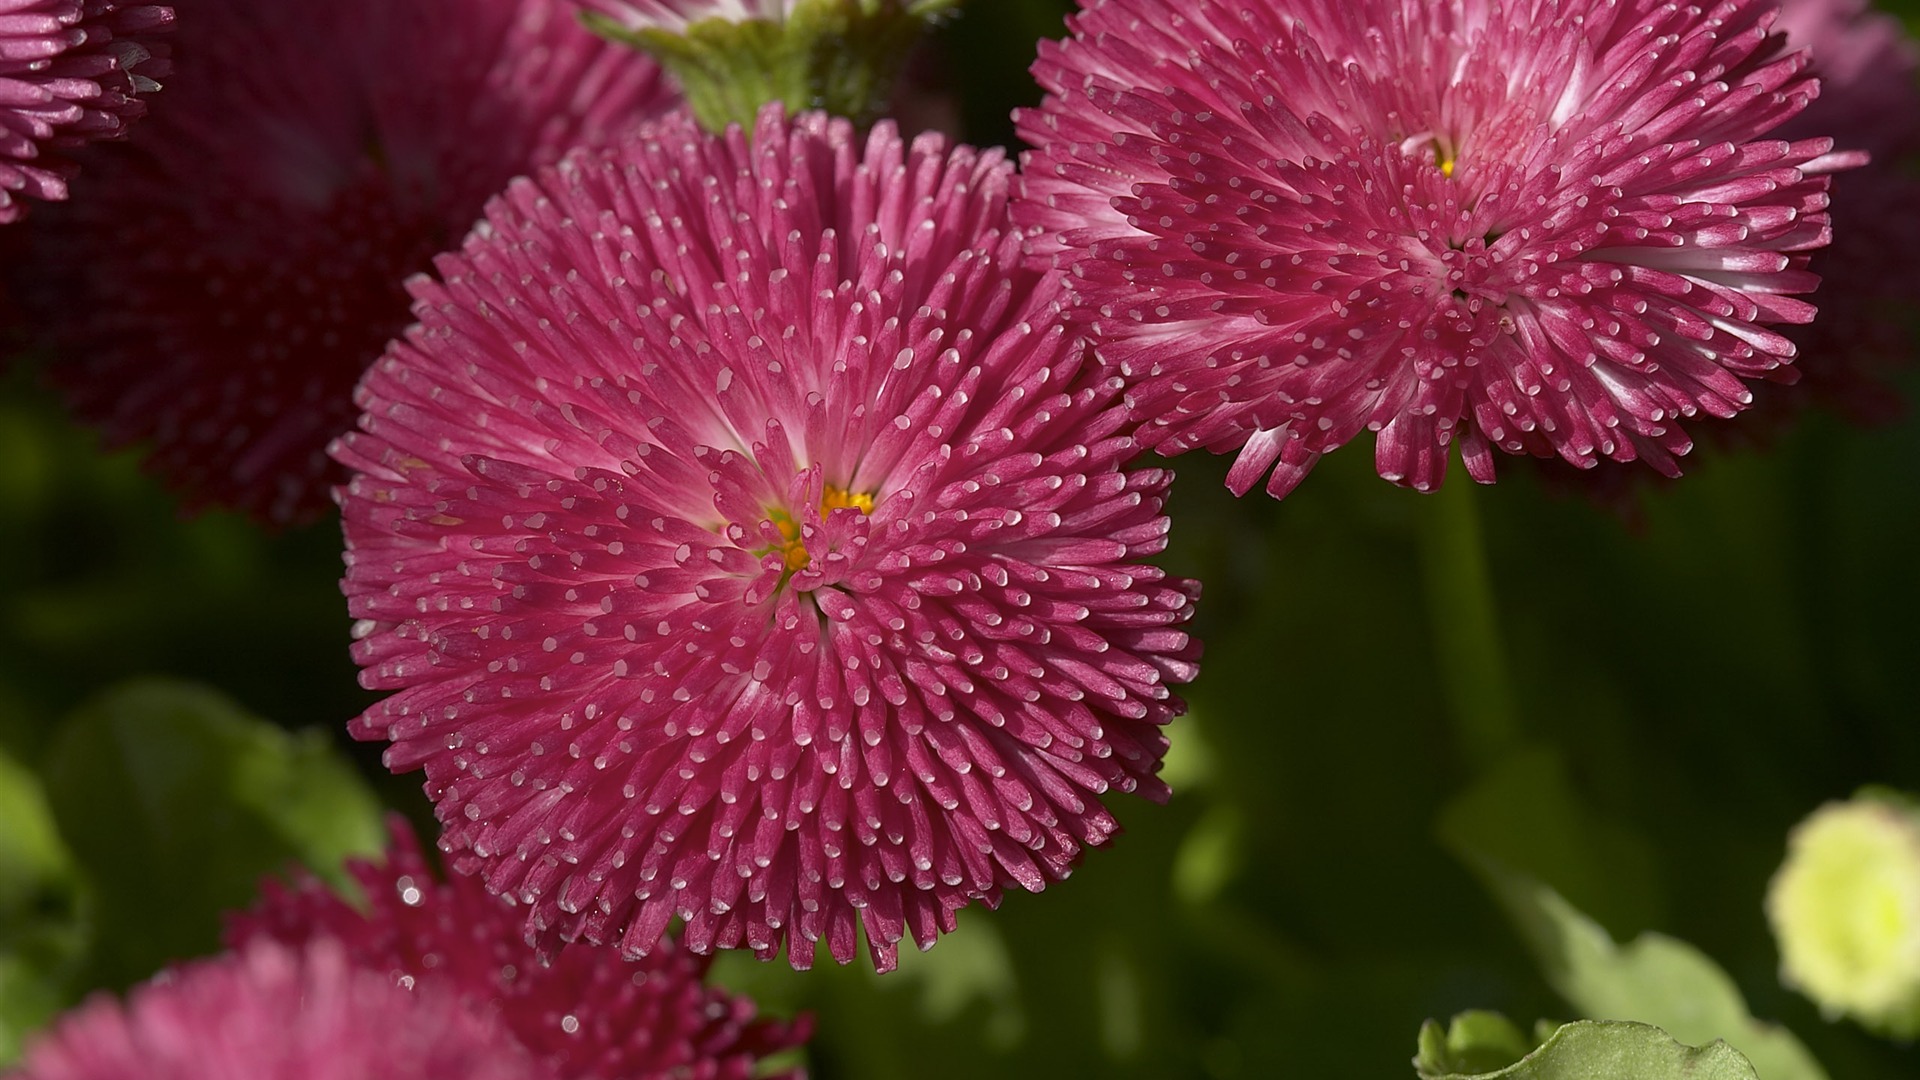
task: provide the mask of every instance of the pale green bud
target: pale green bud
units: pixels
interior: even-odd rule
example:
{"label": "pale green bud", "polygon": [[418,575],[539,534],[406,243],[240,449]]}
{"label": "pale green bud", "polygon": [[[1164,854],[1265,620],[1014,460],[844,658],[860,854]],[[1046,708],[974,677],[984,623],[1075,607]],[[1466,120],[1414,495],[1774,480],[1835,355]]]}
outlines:
{"label": "pale green bud", "polygon": [[1920,1034],[1920,813],[1909,800],[1889,792],[1864,792],[1850,801],[1826,804],[1797,826],[1789,836],[1787,857],[1770,886],[1765,906],[1782,956],[1781,979],[1813,1000],[1829,1017],[1850,1016],[1868,1028],[1901,1039]]}

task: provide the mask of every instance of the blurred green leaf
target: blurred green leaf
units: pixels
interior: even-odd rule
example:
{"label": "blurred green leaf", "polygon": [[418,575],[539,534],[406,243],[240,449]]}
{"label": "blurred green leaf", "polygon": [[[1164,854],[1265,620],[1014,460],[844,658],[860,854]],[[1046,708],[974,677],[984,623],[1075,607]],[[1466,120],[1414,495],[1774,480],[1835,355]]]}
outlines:
{"label": "blurred green leaf", "polygon": [[1486,860],[1521,870],[1565,895],[1609,925],[1636,929],[1662,922],[1653,861],[1647,844],[1639,837],[1591,814],[1576,796],[1565,758],[1555,750],[1537,747],[1512,753],[1491,769],[1470,789],[1447,805],[1440,816],[1439,833],[1447,847],[1478,871]]}
{"label": "blurred green leaf", "polygon": [[0,752],[0,821],[6,824],[0,831],[0,944],[6,944],[8,929],[19,924],[39,902],[47,889],[69,886],[73,879],[73,862],[61,840],[38,778],[3,752]]}
{"label": "blurred green leaf", "polygon": [[86,945],[81,889],[71,857],[61,841],[37,777],[0,752],[0,1067],[18,1058],[24,1037],[69,1003],[75,970]]}
{"label": "blurred green leaf", "polygon": [[1825,1080],[1826,1074],[1791,1031],[1753,1019],[1737,986],[1709,957],[1683,941],[1650,932],[1620,948],[1604,927],[1566,899],[1558,889],[1577,890],[1584,903],[1605,904],[1617,914],[1651,909],[1652,866],[1639,839],[1589,815],[1574,796],[1564,760],[1550,751],[1534,750],[1513,755],[1443,811],[1439,830],[1444,842],[1478,874],[1520,931],[1550,985],[1586,1018],[1651,1022],[1691,1045],[1724,1038],[1748,1056],[1768,1080]]}
{"label": "blurred green leaf", "polygon": [[1683,941],[1655,933],[1645,933],[1624,947],[1617,945],[1604,928],[1580,912],[1548,886],[1489,861],[1482,868],[1498,897],[1532,949],[1549,983],[1581,1013],[1595,1019],[1636,1020],[1658,1025],[1684,1042],[1699,1044],[1722,1038],[1739,1048],[1768,1080],[1827,1080],[1827,1075],[1799,1040],[1786,1028],[1754,1019],[1734,981],[1704,953]]}
{"label": "blurred green leaf", "polygon": [[1491,1073],[1516,1063],[1535,1047],[1513,1023],[1498,1013],[1475,1010],[1456,1015],[1444,1029],[1431,1019],[1422,1025],[1418,1038],[1419,1053],[1415,1059],[1415,1068],[1423,1078]]}
{"label": "blurred green leaf", "polygon": [[1697,1048],[1685,1045],[1657,1027],[1633,1022],[1583,1021],[1561,1026],[1540,1047],[1514,1063],[1488,1071],[1467,1071],[1457,1068],[1451,1045],[1463,1019],[1472,1017],[1462,1037],[1469,1045],[1480,1039],[1518,1037],[1518,1030],[1498,1017],[1482,1013],[1455,1018],[1454,1028],[1442,1036],[1436,1023],[1429,1021],[1420,1034],[1420,1055],[1414,1063],[1421,1080],[1463,1080],[1470,1075],[1485,1080],[1757,1080],[1761,1075],[1745,1057],[1723,1042],[1716,1041]]}
{"label": "blurred green leaf", "polygon": [[1244,831],[1240,813],[1230,805],[1222,804],[1210,808],[1199,820],[1180,844],[1172,870],[1173,892],[1185,903],[1192,905],[1205,904],[1215,899],[1238,872]]}
{"label": "blurred green leaf", "polygon": [[215,949],[221,912],[250,903],[260,878],[297,860],[338,884],[340,863],[347,855],[378,852],[382,841],[379,805],[352,768],[336,756],[322,732],[290,734],[249,715],[215,691],[189,683],[145,679],[111,689],[71,715],[56,733],[46,772],[47,790],[59,827],[96,892],[98,932],[92,966],[93,978],[115,986],[138,981],[169,961]]}

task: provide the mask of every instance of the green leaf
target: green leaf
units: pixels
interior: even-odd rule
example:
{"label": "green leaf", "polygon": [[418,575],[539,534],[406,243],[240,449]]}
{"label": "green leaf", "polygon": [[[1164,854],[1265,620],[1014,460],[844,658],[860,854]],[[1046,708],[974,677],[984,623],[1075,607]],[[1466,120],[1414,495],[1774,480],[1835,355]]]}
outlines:
{"label": "green leaf", "polygon": [[32,909],[43,905],[46,890],[72,886],[74,878],[73,862],[59,835],[39,781],[35,775],[0,750],[0,821],[6,824],[0,831],[0,945],[6,944],[8,931],[30,915]]}
{"label": "green leaf", "polygon": [[1624,947],[1617,944],[1606,929],[1563,895],[1562,889],[1582,897],[1582,903],[1603,903],[1616,921],[1655,909],[1650,860],[1638,839],[1594,817],[1575,799],[1563,760],[1552,751],[1536,750],[1513,755],[1443,812],[1439,832],[1449,847],[1477,873],[1516,925],[1550,985],[1586,1018],[1640,1021],[1656,1025],[1683,1042],[1698,1045],[1723,1038],[1742,1051],[1767,1080],[1827,1080],[1827,1075],[1791,1031],[1753,1018],[1737,986],[1716,963],[1688,943],[1657,933],[1645,933]]}
{"label": "green leaf", "polygon": [[1481,869],[1538,960],[1548,982],[1582,1014],[1591,1018],[1637,1020],[1658,1025],[1682,1041],[1697,1044],[1723,1038],[1741,1050],[1767,1080],[1827,1080],[1826,1073],[1797,1038],[1784,1027],[1754,1019],[1734,981],[1706,955],[1684,941],[1655,933],[1644,934],[1625,946],[1617,945],[1608,932],[1544,884],[1488,861]]}
{"label": "green leaf", "polygon": [[[1451,1042],[1454,1034],[1438,1035],[1438,1025],[1430,1021],[1421,1031],[1421,1055],[1414,1063],[1421,1080],[1609,1080],[1759,1080],[1760,1075],[1746,1058],[1721,1040],[1697,1047],[1685,1045],[1654,1025],[1612,1021],[1583,1021],[1560,1026],[1540,1047],[1514,1063],[1486,1072],[1467,1072],[1445,1067],[1448,1059],[1428,1057],[1437,1044]],[[1475,1018],[1471,1023],[1478,1033],[1466,1037],[1471,1040],[1495,1031],[1490,1021]],[[1486,1017],[1492,1014],[1464,1014],[1453,1023],[1457,1030],[1465,1017]],[[1493,1017],[1517,1038],[1518,1032],[1503,1020]]]}
{"label": "green leaf", "polygon": [[73,713],[57,731],[46,772],[47,791],[59,826],[95,891],[99,931],[91,971],[96,980],[119,986],[144,978],[167,962],[216,949],[221,913],[250,903],[261,877],[297,860],[337,884],[343,858],[381,849],[380,806],[350,765],[336,756],[322,732],[292,735],[249,715],[214,690],[178,681],[144,680],[115,687]]}
{"label": "green leaf", "polygon": [[1517,1062],[1533,1049],[1534,1043],[1526,1038],[1514,1024],[1499,1013],[1475,1010],[1456,1015],[1445,1029],[1431,1019],[1423,1025],[1418,1037],[1419,1054],[1415,1059],[1415,1068],[1423,1078],[1453,1075],[1475,1075],[1495,1072]]}
{"label": "green leaf", "polygon": [[1577,796],[1564,758],[1556,751],[1537,747],[1510,754],[1442,812],[1438,832],[1448,848],[1473,867],[1488,859],[1523,871],[1549,885],[1609,925],[1635,929],[1660,923],[1661,906],[1651,849],[1640,837],[1592,814]]}
{"label": "green leaf", "polygon": [[82,888],[69,853],[61,841],[37,777],[0,752],[0,903],[0,1068],[18,1058],[25,1037],[71,1001],[75,973],[86,944]]}

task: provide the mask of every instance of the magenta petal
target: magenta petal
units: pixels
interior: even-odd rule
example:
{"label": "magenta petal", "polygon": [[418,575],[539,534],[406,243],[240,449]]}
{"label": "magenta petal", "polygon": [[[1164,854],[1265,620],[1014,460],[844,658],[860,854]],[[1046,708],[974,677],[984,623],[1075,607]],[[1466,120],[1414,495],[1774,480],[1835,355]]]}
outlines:
{"label": "magenta petal", "polygon": [[754,1003],[703,984],[709,963],[671,939],[649,941],[646,958],[628,962],[612,950],[573,945],[546,957],[524,943],[522,913],[488,892],[480,879],[457,874],[441,877],[427,863],[411,830],[397,816],[391,823],[394,843],[383,860],[349,863],[362,898],[351,905],[321,881],[304,875],[290,886],[269,880],[255,910],[229,917],[228,940],[239,950],[270,940],[293,947],[331,939],[355,967],[384,976],[422,995],[450,998],[490,1017],[557,1080],[621,1077],[630,1080],[660,1080],[689,1075],[738,1080],[761,1076],[760,1059],[803,1042],[810,1026],[756,1019]]}
{"label": "magenta petal", "polygon": [[403,281],[470,228],[486,200],[514,177],[551,162],[576,144],[606,141],[674,102],[651,61],[578,27],[565,0],[333,0],[319,3],[248,0],[177,0],[176,71],[126,144],[94,148],[73,201],[29,226],[30,258],[19,261],[13,290],[56,361],[51,369],[78,413],[116,444],[149,443],[149,464],[192,507],[223,506],[278,525],[310,521],[330,511],[328,489],[345,475],[325,456],[327,443],[353,425],[353,383],[410,317]]}
{"label": "magenta petal", "polygon": [[[1590,465],[1597,456],[1674,466],[1678,416],[1733,414],[1751,401],[1746,379],[1790,380],[1795,347],[1770,325],[1810,319],[1808,253],[1829,242],[1824,173],[1856,162],[1826,139],[1774,137],[1819,92],[1806,55],[1779,50],[1766,0],[1687,6],[1652,0],[1561,0],[1510,6],[1483,0],[1252,0],[1107,0],[1084,3],[1066,42],[1043,45],[1033,70],[1048,96],[1017,119],[1030,144],[1015,219],[1032,231],[1030,258],[1066,269],[1072,308],[1122,377],[1138,439],[1162,451],[1241,451],[1228,483],[1238,493],[1252,488],[1260,462],[1275,469],[1266,489],[1278,498],[1296,486],[1314,457],[1374,430],[1379,474],[1422,491],[1440,485],[1453,442],[1475,455],[1471,476],[1491,479],[1490,448]],[[1658,444],[1610,435],[1621,424]]]}
{"label": "magenta petal", "polygon": [[1059,880],[1118,827],[1097,796],[1111,790],[1164,796],[1155,774],[1198,646],[1185,632],[1196,588],[1143,561],[1165,546],[1165,470],[1133,470],[1119,385],[1062,321],[1060,280],[1027,269],[1006,209],[1013,172],[1001,154],[808,115],[789,120],[771,107],[753,135],[708,136],[676,118],[613,150],[578,153],[497,198],[465,245],[411,285],[421,321],[366,374],[359,431],[335,446],[355,477],[339,491],[349,551],[346,584],[364,685],[393,693],[352,723],[356,737],[390,740],[389,765],[423,768],[455,863],[525,906],[528,929],[544,941],[586,939],[645,955],[677,917],[690,951],[743,947],[806,967],[820,943],[843,964],[866,946],[876,968],[891,967],[902,939],[927,948],[960,906]]}
{"label": "magenta petal", "polygon": [[185,965],[131,991],[124,1004],[100,994],[68,1014],[31,1042],[13,1080],[99,1080],[270,1077],[280,1080],[416,1080],[421,1077],[464,1077],[473,1080],[560,1080],[520,1047],[486,1012],[452,995],[408,992],[386,971],[369,970],[351,963],[338,942],[323,939],[294,950],[263,940],[234,953]]}

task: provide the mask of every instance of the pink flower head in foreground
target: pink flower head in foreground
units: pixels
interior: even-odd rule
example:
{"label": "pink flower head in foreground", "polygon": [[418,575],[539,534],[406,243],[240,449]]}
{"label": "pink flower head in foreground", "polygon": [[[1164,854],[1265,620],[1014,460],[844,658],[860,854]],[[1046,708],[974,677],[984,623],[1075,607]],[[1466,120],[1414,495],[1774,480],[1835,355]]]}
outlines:
{"label": "pink flower head in foreground", "polygon": [[1381,476],[1426,491],[1441,483],[1455,442],[1473,479],[1494,479],[1493,448],[1593,465],[1598,459],[1640,460],[1670,475],[1691,445],[1678,420],[1700,414],[1730,417],[1752,400],[1745,378],[1783,378],[1795,349],[1773,325],[1811,319],[1806,252],[1828,241],[1824,170],[1854,163],[1821,139],[1787,142],[1765,137],[1816,93],[1803,56],[1784,54],[1763,0],[1697,6],[1645,0],[1196,0],[1093,0],[1064,43],[1043,43],[1034,71],[1050,95],[1018,119],[1033,152],[1016,218],[1041,230],[1033,250],[1066,268],[1104,357],[1125,376],[1139,439],[1163,452],[1239,450],[1228,484],[1242,494],[1268,473],[1267,491],[1283,497],[1325,453],[1371,430]]}
{"label": "pink flower head in foreground", "polygon": [[[1787,331],[1801,352],[1795,367],[1806,376],[1807,391],[1862,421],[1887,421],[1899,412],[1897,397],[1883,379],[1893,369],[1911,363],[1914,353],[1912,301],[1920,289],[1920,182],[1913,169],[1920,152],[1920,51],[1895,17],[1871,10],[1864,0],[1783,0],[1777,27],[1786,31],[1789,46],[1807,49],[1822,87],[1821,97],[1781,129],[1783,138],[1830,133],[1839,149],[1867,151],[1873,159],[1864,167],[1833,177],[1835,242],[1812,257],[1812,269],[1822,276],[1819,319]],[[1807,399],[1808,394],[1770,394],[1762,405],[1781,412]]]}
{"label": "pink flower head in foreground", "polygon": [[327,3],[179,0],[181,26],[165,102],[124,147],[111,147],[88,165],[93,191],[38,233],[38,322],[51,325],[59,378],[77,409],[116,442],[151,441],[153,467],[193,505],[224,505],[279,524],[307,520],[327,511],[329,485],[342,478],[325,456],[326,443],[353,423],[353,383],[408,318],[403,280],[465,234],[492,193],[577,143],[604,140],[662,107],[665,93],[653,63],[578,27],[565,0],[338,0]]}
{"label": "pink flower head in foreground", "polygon": [[467,1080],[549,1080],[549,1075],[499,1028],[461,1006],[454,998],[407,993],[388,976],[354,967],[333,942],[323,942],[297,952],[263,941],[243,951],[187,965],[134,989],[124,1004],[102,994],[68,1014],[30,1044],[18,1070],[6,1073],[8,1080],[412,1080],[443,1077]]}
{"label": "pink flower head in foreground", "polygon": [[315,879],[306,876],[289,888],[270,880],[255,911],[231,917],[228,937],[238,949],[263,938],[294,946],[326,937],[340,942],[351,962],[419,993],[457,997],[478,1014],[493,1018],[546,1067],[553,1080],[705,1078],[711,1080],[749,1080],[761,1058],[804,1042],[810,1025],[756,1020],[753,1002],[702,984],[709,963],[666,939],[643,960],[628,962],[611,950],[578,945],[562,949],[546,964],[523,941],[523,917],[474,878],[455,874],[442,883],[428,866],[410,829],[396,817],[393,824],[394,845],[384,862],[356,861],[348,866],[365,896],[361,907],[352,906]]}
{"label": "pink flower head in foreground", "polygon": [[1010,163],[928,134],[907,145],[883,122],[862,146],[849,124],[811,114],[789,124],[770,106],[752,135],[707,136],[678,119],[610,154],[578,156],[491,204],[485,224],[413,288],[420,322],[362,381],[363,428],[334,449],[358,474],[341,494],[348,550],[347,590],[366,687],[398,691],[351,725],[358,738],[389,738],[391,768],[423,767],[456,865],[523,904],[540,939],[616,941],[643,955],[677,915],[692,950],[742,946],[807,967],[821,938],[846,963],[864,926],[876,967],[891,968],[903,935],[927,948],[967,902],[1047,885],[1117,827],[1096,796],[1112,788],[1161,798],[1162,724],[1181,708],[1167,686],[1190,678],[1197,647],[1182,630],[1196,587],[1137,560],[1164,547],[1166,472],[1131,470],[1117,388],[1059,321],[1057,280],[1025,269],[1007,214]]}
{"label": "pink flower head in foreground", "polygon": [[122,137],[130,123],[144,113],[146,103],[137,95],[156,88],[153,79],[165,74],[166,63],[153,55],[153,40],[170,29],[173,14],[169,7],[112,0],[0,0],[0,224],[16,220],[25,210],[20,195],[49,200],[66,199],[70,166],[61,153],[92,141]]}

